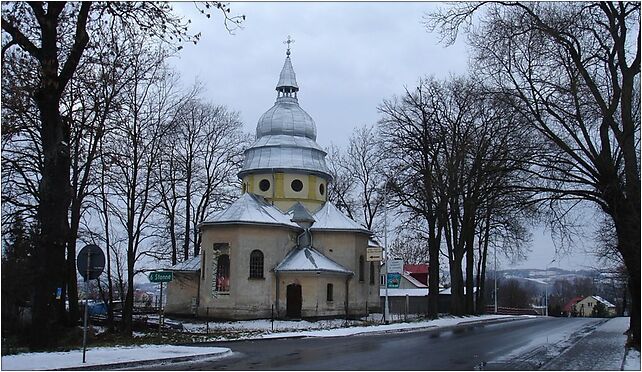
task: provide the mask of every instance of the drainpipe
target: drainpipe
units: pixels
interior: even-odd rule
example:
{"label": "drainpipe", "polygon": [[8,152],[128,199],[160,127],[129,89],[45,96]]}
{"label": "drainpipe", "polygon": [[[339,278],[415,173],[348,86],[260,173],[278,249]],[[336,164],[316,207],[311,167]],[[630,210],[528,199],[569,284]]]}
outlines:
{"label": "drainpipe", "polygon": [[345,309],[346,319],[348,319],[349,315],[349,282],[351,278],[351,276],[349,276],[346,278],[345,293]]}
{"label": "drainpipe", "polygon": [[279,305],[280,293],[280,281],[279,274],[276,270],[275,272],[276,284],[276,298],[275,302],[276,312],[276,317],[277,319],[280,318],[280,309]]}

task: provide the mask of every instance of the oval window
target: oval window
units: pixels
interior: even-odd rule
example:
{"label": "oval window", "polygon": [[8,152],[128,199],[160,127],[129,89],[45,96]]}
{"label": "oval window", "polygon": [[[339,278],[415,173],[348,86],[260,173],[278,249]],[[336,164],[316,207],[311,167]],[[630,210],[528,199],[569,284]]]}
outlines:
{"label": "oval window", "polygon": [[242,186],[242,193],[245,193],[247,188],[247,187],[246,183],[243,183]]}
{"label": "oval window", "polygon": [[291,184],[291,188],[296,192],[300,192],[302,190],[303,186],[303,185],[302,181],[301,181],[297,179],[293,180]]}
{"label": "oval window", "polygon": [[324,184],[320,184],[319,189],[320,195],[324,195],[325,190],[325,186]]}
{"label": "oval window", "polygon": [[259,186],[260,190],[264,192],[268,190],[270,187],[270,181],[266,179],[264,179],[259,182]]}

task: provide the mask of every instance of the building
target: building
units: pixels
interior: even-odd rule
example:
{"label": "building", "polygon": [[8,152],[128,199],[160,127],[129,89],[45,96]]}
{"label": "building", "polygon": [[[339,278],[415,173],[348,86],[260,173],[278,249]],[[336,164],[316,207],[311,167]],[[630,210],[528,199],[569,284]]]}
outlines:
{"label": "building", "polygon": [[603,304],[607,310],[608,316],[615,316],[616,314],[615,305],[604,299],[602,297],[593,295],[594,296],[588,296],[578,302],[574,305],[575,311],[576,316],[585,317],[589,317],[593,316],[593,310],[595,306],[598,302]]}
{"label": "building", "polygon": [[238,175],[242,182],[242,195],[226,209],[218,213],[200,226],[201,242],[200,257],[170,268],[175,274],[175,279],[168,284],[166,312],[229,319],[278,318],[325,317],[348,317],[359,316],[378,308],[379,296],[379,265],[365,260],[371,232],[347,217],[327,200],[327,186],[333,180],[325,160],[326,153],[316,142],[317,129],[314,120],[299,105],[297,96],[299,91],[288,48],[285,61],[276,87],[277,95],[275,104],[260,117],[256,129],[256,141],[245,152],[243,166]]}
{"label": "building", "polygon": [[563,306],[561,311],[561,315],[569,317],[571,316],[575,316],[575,305],[583,299],[583,297],[579,296],[581,297],[574,297]]}

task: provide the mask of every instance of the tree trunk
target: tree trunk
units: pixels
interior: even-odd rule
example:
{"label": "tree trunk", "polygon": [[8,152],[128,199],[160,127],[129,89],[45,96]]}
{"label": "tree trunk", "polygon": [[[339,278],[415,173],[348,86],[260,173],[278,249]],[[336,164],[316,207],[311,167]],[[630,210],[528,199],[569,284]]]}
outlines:
{"label": "tree trunk", "polygon": [[79,225],[80,215],[80,206],[72,206],[71,223],[67,245],[67,296],[69,303],[69,325],[71,326],[76,325],[80,317],[80,312],[78,302],[78,294],[76,262],[76,243]]}
{"label": "tree trunk", "polygon": [[436,235],[436,226],[435,218],[428,219],[429,231],[429,264],[428,283],[429,287],[428,306],[428,317],[434,319],[438,317],[439,311],[439,263],[440,247],[438,233]]}

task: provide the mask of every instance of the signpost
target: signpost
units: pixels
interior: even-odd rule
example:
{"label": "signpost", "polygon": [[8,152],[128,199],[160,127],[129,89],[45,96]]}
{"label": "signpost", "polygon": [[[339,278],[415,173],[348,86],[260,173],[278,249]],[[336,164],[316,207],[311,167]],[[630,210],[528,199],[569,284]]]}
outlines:
{"label": "signpost", "polygon": [[89,280],[96,279],[102,274],[105,264],[105,256],[102,250],[96,244],[89,244],[82,248],[77,257],[77,268],[80,274],[84,279],[86,286],[86,291],[84,317],[83,346],[83,363],[86,363],[86,346],[87,334],[88,312]]}
{"label": "signpost", "polygon": [[399,273],[387,273],[387,288],[399,288],[400,286],[401,278],[401,274]]}
{"label": "signpost", "polygon": [[163,283],[173,281],[173,271],[156,271],[152,272],[148,275],[150,282],[159,283],[160,285],[159,313],[159,336],[161,335],[162,319],[162,309],[163,287]]}
{"label": "signpost", "polygon": [[369,261],[382,261],[383,257],[383,251],[381,247],[368,247],[367,250],[366,260]]}
{"label": "signpost", "polygon": [[391,259],[387,261],[387,273],[399,273],[399,274],[403,273],[403,267],[404,263],[403,260],[397,259]]}

